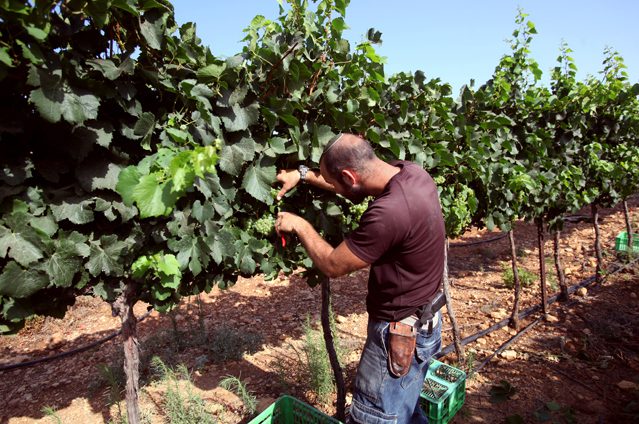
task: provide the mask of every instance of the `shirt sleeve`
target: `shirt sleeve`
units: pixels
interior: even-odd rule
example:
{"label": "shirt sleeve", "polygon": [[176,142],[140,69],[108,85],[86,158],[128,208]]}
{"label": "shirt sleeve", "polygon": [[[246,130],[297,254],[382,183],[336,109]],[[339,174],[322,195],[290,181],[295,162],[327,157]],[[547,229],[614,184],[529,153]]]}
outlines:
{"label": "shirt sleeve", "polygon": [[360,220],[359,227],[349,234],[345,239],[346,244],[353,253],[368,264],[372,264],[379,260],[383,255],[391,249],[395,243],[398,236],[395,220],[388,214],[384,214],[383,208],[379,207],[373,207],[365,212]]}

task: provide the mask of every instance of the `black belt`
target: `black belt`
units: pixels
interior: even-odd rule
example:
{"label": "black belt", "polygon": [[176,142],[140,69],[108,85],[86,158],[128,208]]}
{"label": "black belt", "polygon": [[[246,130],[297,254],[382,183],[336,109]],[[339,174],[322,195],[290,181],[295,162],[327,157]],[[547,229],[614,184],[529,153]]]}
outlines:
{"label": "black belt", "polygon": [[426,304],[420,307],[416,312],[417,320],[414,325],[416,329],[420,329],[423,325],[428,324],[428,332],[431,333],[432,332],[433,322],[432,320],[435,314],[443,307],[446,302],[446,298],[443,292],[444,291],[440,291]]}

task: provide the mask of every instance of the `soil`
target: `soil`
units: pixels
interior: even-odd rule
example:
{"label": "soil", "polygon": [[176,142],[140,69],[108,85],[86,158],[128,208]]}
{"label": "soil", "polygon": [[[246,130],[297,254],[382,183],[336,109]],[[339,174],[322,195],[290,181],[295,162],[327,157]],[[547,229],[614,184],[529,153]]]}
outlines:
{"label": "soil", "polygon": [[[537,312],[522,320],[520,329],[534,322],[533,327],[482,367],[482,363],[518,332],[506,326],[466,345],[466,362],[459,363],[454,352],[439,359],[468,371],[465,403],[451,423],[555,422],[560,423],[639,423],[639,267],[635,264],[605,278],[604,283],[591,285],[574,293],[567,302],[553,302],[546,320]],[[165,422],[167,383],[156,379],[149,358],[159,356],[168,368],[183,364],[189,369],[192,384],[179,386],[202,398],[220,423],[249,422],[243,402],[237,395],[220,387],[221,380],[229,375],[239,378],[258,401],[258,411],[271,405],[281,394],[290,394],[326,413],[335,414],[334,395],[323,401],[311,392],[305,352],[305,327],[319,329],[320,287],[310,288],[300,272],[289,276],[266,282],[261,276],[241,280],[231,288],[185,299],[173,313],[161,315],[153,310],[138,326],[141,351],[141,407],[145,422]],[[88,350],[28,366],[0,371],[0,424],[51,423],[120,423],[125,407],[122,397],[122,345],[118,336]],[[504,285],[504,270],[510,266],[510,248],[507,236],[480,245],[472,243],[494,239],[502,233],[474,229],[451,243],[449,258],[453,305],[463,336],[469,336],[510,316],[514,291]],[[91,297],[80,297],[63,319],[36,318],[15,336],[0,336],[0,362],[11,365],[74,350],[113,334],[121,325],[107,304]],[[351,385],[365,338],[366,320],[365,302],[367,269],[331,281],[333,310],[347,386]],[[567,223],[562,233],[561,250],[569,286],[580,282],[595,274],[594,232],[585,209],[578,220]],[[535,282],[523,292],[520,311],[539,303],[537,231],[534,225],[518,222],[514,228],[521,268],[535,274]],[[605,269],[620,264],[614,249],[615,236],[625,228],[621,207],[601,211],[600,220]],[[549,296],[558,292],[552,257],[552,238],[547,234],[545,243]],[[450,321],[444,319],[443,346],[451,343]],[[631,215],[638,216],[639,195],[629,200]],[[147,311],[146,305],[138,304],[134,310],[139,318]]]}

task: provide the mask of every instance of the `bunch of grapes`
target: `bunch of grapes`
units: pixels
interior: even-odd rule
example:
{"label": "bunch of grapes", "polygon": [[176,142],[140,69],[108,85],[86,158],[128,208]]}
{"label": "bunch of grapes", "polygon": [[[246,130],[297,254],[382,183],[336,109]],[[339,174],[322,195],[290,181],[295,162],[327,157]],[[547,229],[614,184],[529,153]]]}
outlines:
{"label": "bunch of grapes", "polygon": [[361,217],[368,207],[369,201],[371,199],[365,199],[365,200],[358,204],[351,204],[349,207],[349,211],[351,215],[354,222],[358,222],[361,218]]}
{"label": "bunch of grapes", "polygon": [[253,227],[256,232],[264,236],[270,235],[274,229],[275,219],[273,215],[267,215],[257,220],[253,223]]}

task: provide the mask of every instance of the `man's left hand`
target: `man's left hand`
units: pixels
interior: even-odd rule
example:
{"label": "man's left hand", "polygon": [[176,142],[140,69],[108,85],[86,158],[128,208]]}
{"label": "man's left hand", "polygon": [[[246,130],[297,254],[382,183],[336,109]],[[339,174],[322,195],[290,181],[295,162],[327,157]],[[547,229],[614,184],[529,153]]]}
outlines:
{"label": "man's left hand", "polygon": [[279,236],[283,233],[291,233],[296,234],[299,227],[307,221],[297,215],[287,212],[279,212],[275,224],[275,229]]}

